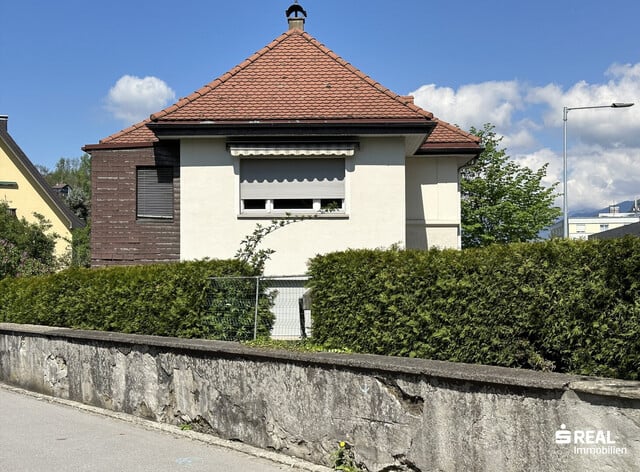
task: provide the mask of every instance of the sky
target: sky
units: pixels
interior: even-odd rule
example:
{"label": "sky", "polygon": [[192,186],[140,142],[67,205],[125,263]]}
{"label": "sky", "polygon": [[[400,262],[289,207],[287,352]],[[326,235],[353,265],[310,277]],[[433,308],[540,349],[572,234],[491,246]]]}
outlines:
{"label": "sky", "polygon": [[[603,106],[616,102],[636,102],[634,108],[570,110],[567,123],[568,198],[570,211],[605,207],[612,203],[640,197],[640,3],[636,0],[549,0],[527,1],[501,0],[435,2],[424,0],[299,0],[308,13],[305,30],[337,54],[397,94],[415,96],[415,103],[444,120],[467,130],[492,123],[509,155],[520,164],[536,169],[548,163],[546,186],[563,180],[563,107]],[[84,144],[92,144],[141,120],[200,88],[252,55],[288,29],[284,12],[293,0],[245,0],[232,2],[195,0],[84,1],[0,0],[0,115],[9,115],[8,131],[32,162],[52,169],[60,158],[80,158]]]}

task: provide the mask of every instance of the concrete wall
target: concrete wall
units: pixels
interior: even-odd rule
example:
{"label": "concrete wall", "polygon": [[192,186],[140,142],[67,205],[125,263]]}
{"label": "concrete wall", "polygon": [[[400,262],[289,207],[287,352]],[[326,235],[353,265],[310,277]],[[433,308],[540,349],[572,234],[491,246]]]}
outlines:
{"label": "concrete wall", "polygon": [[[350,248],[366,248],[387,247],[394,244],[405,245],[405,148],[403,137],[389,138],[362,138],[355,157],[345,159],[345,215],[329,214],[298,222],[278,230],[264,239],[263,247],[276,250],[266,267],[266,275],[296,275],[306,273],[308,259],[318,254]],[[239,159],[232,157],[226,148],[226,139],[182,139],[181,144],[181,258],[187,260],[207,257],[224,259],[233,257],[244,237],[252,233],[257,223],[268,225],[272,216],[255,217],[240,215],[239,174]]]}
{"label": "concrete wall", "polygon": [[[640,449],[640,383],[592,379],[572,376],[412,359],[325,353],[307,354],[244,348],[240,344],[93,332],[53,328],[0,324],[0,381],[44,393],[175,425],[189,420],[202,431],[328,465],[339,441],[347,441],[358,461],[370,471],[406,470],[411,471],[636,471]],[[558,444],[568,433],[572,442],[577,438],[579,444]],[[596,444],[581,444],[585,439]]]}

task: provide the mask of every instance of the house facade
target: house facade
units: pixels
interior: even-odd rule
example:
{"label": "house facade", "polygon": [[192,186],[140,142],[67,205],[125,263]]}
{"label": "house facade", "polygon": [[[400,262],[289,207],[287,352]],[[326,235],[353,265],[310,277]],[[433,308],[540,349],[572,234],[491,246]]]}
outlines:
{"label": "house facade", "polygon": [[[637,211],[620,213],[618,205],[611,205],[608,212],[599,212],[598,216],[588,217],[569,217],[568,222],[569,239],[599,239],[597,235],[601,233],[614,234],[624,234],[623,228],[636,223],[640,222],[640,215]],[[555,238],[563,237],[564,221],[561,219],[553,224],[549,229],[550,237]],[[615,230],[619,230],[612,233],[607,233]]]}
{"label": "house facade", "polygon": [[92,225],[92,260],[94,265],[129,264],[178,260],[233,257],[243,239],[259,225],[268,225],[273,219],[286,218],[298,220],[268,235],[262,244],[275,251],[266,268],[267,274],[287,275],[305,273],[307,260],[317,254],[352,248],[374,248],[395,245],[408,248],[460,248],[460,211],[459,170],[482,151],[477,138],[439,119],[413,104],[413,98],[397,95],[351,65],[304,31],[304,17],[290,16],[288,30],[238,66],[177,103],[124,130],[83,149],[92,155],[93,220]]}
{"label": "house facade", "polygon": [[18,218],[23,218],[32,223],[38,223],[33,213],[41,215],[51,224],[50,232],[60,235],[56,242],[55,252],[57,256],[62,256],[71,252],[72,229],[84,226],[83,222],[73,214],[39,172],[8,132],[8,117],[4,114],[0,119],[0,201],[7,203],[11,212]]}

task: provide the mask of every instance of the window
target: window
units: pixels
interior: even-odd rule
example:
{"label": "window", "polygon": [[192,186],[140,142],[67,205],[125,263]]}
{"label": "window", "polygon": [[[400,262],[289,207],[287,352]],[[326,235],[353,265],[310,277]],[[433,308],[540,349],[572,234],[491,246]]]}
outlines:
{"label": "window", "polygon": [[609,224],[600,224],[600,229],[601,233],[603,231],[607,231],[609,228]]}
{"label": "window", "polygon": [[173,219],[173,168],[169,167],[142,167],[137,169],[137,218],[142,219]]}
{"label": "window", "polygon": [[260,158],[253,159],[245,158],[240,160],[240,186],[241,212],[246,214],[257,213],[280,213],[295,212],[312,213],[337,211],[344,212],[345,185],[345,158],[290,158],[282,159]]}
{"label": "window", "polygon": [[580,233],[584,233],[586,231],[585,224],[576,224],[576,232]]}

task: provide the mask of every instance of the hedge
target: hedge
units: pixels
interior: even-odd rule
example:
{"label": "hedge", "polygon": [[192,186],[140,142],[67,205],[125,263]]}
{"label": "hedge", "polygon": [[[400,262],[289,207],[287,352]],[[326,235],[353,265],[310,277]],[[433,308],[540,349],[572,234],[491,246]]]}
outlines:
{"label": "hedge", "polygon": [[330,348],[347,348],[353,351],[545,370],[579,374],[638,379],[640,366],[640,237],[601,241],[555,241],[491,246],[483,249],[414,251],[382,250],[352,250],[315,257],[310,264],[313,294],[313,332],[315,340]]}
{"label": "hedge", "polygon": [[[168,336],[226,339],[253,339],[254,315],[253,304],[247,305],[240,302],[240,291],[249,290],[251,300],[255,297],[253,290],[254,282],[250,280],[220,286],[211,283],[210,277],[254,275],[250,267],[237,261],[213,260],[179,263],[93,269],[75,268],[47,276],[24,278],[6,278],[0,281],[0,321],[118,332]],[[259,312],[259,335],[269,335],[273,322],[273,316],[269,310],[269,299],[264,299]]]}

